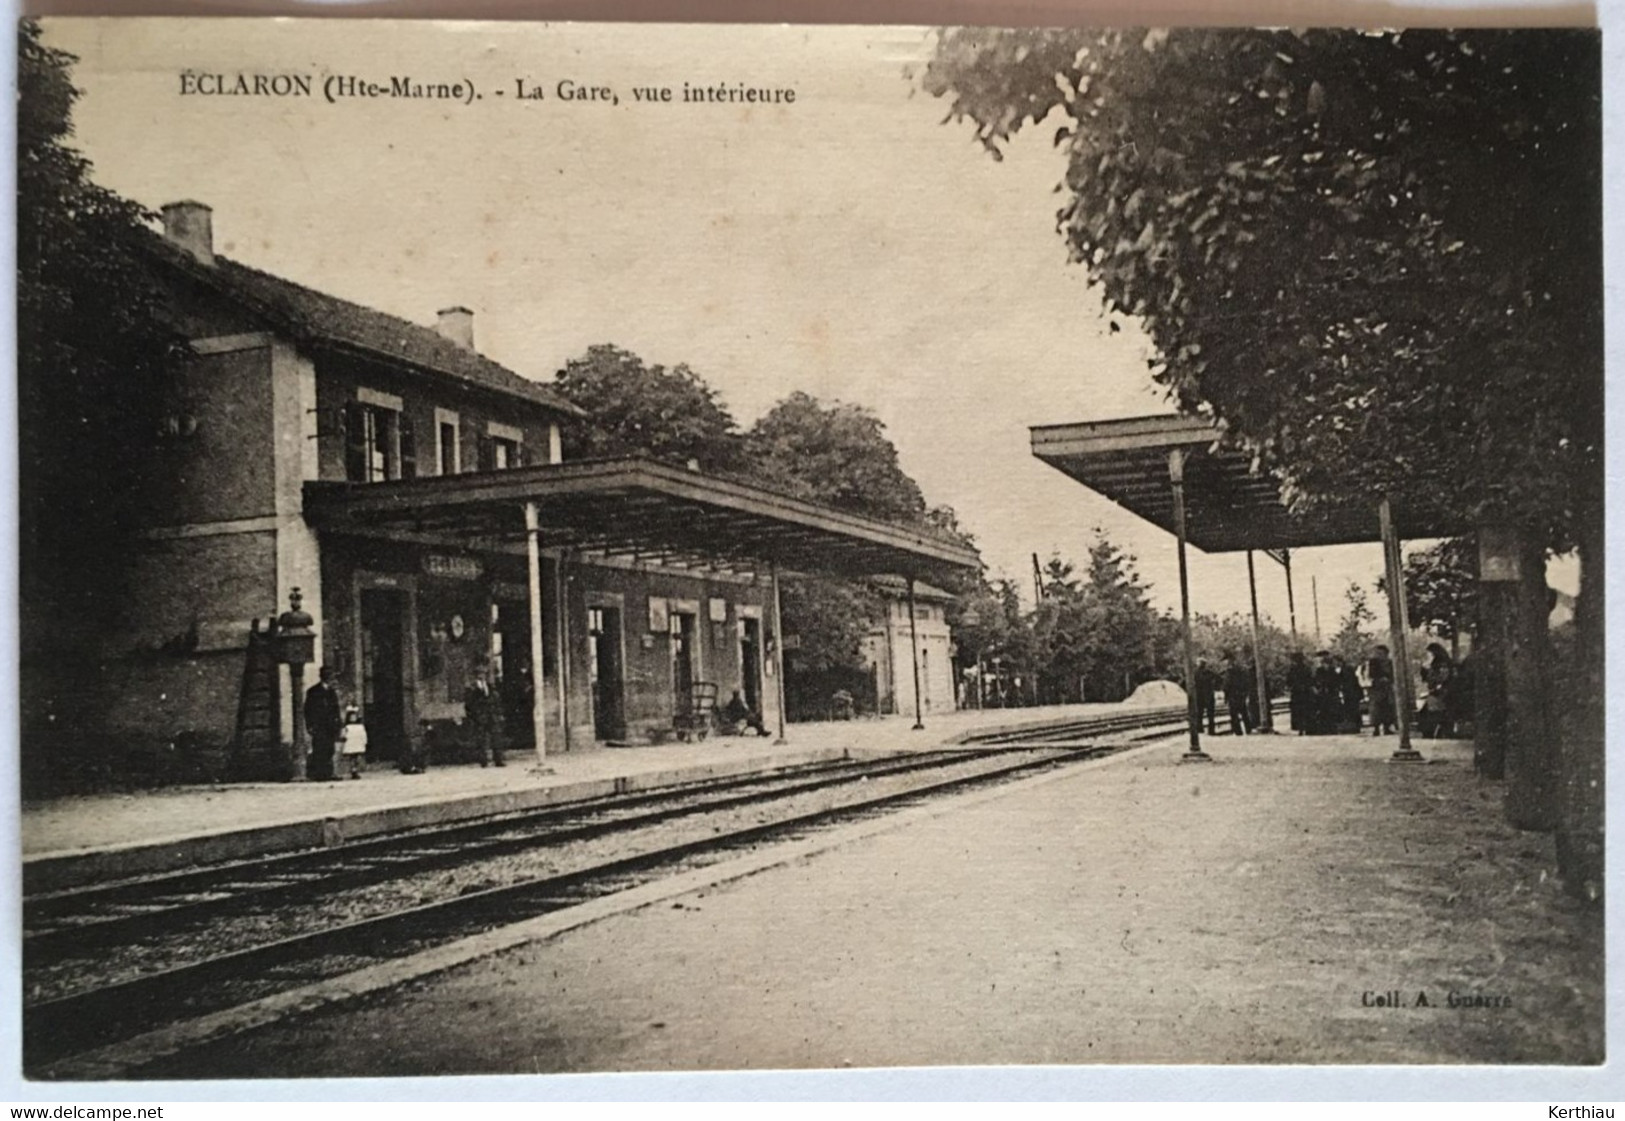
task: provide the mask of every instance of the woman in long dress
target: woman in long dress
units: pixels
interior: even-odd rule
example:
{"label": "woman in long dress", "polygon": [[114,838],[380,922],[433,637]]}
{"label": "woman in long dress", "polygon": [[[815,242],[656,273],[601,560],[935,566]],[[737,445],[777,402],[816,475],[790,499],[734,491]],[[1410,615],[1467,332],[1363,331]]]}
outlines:
{"label": "woman in long dress", "polygon": [[1370,713],[1374,736],[1394,732],[1397,726],[1397,709],[1395,697],[1393,664],[1386,645],[1378,645],[1368,663],[1368,673],[1370,681]]}
{"label": "woman in long dress", "polygon": [[1428,688],[1419,729],[1430,738],[1454,735],[1455,715],[1451,712],[1450,701],[1455,673],[1455,665],[1444,647],[1438,643],[1431,643],[1427,649],[1432,659],[1421,674]]}
{"label": "woman in long dress", "polygon": [[1313,730],[1316,702],[1314,675],[1303,652],[1295,652],[1292,656],[1287,675],[1287,681],[1290,698],[1290,721],[1292,729],[1300,735],[1307,735]]}

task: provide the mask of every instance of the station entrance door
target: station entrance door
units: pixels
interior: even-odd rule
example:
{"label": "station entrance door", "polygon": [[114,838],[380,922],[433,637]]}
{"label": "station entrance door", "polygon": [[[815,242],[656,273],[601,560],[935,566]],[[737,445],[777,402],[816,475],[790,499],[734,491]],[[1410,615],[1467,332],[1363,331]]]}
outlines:
{"label": "station entrance door", "polygon": [[762,664],[761,620],[754,618],[741,618],[740,659],[743,699],[751,712],[762,713],[761,692]]}
{"label": "station entrance door", "polygon": [[595,739],[602,741],[622,739],[626,734],[624,702],[624,678],[622,662],[622,612],[617,606],[588,606],[588,654]]}
{"label": "station entrance door", "polygon": [[397,761],[403,756],[408,710],[404,659],[407,647],[405,640],[406,593],[400,590],[380,589],[362,589],[360,597],[361,666],[361,705],[368,736],[368,753],[382,760]]}

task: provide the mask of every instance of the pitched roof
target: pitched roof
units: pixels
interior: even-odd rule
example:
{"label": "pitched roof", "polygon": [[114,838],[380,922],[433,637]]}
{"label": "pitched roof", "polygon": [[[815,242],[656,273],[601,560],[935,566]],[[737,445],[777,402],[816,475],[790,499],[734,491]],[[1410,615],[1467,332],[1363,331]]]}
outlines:
{"label": "pitched roof", "polygon": [[569,416],[588,415],[553,387],[527,378],[471,350],[452,342],[431,328],[327,294],[217,255],[211,268],[162,238],[154,238],[151,244],[159,257],[231,299],[266,317],[296,337],[399,362],[488,391],[523,399]]}

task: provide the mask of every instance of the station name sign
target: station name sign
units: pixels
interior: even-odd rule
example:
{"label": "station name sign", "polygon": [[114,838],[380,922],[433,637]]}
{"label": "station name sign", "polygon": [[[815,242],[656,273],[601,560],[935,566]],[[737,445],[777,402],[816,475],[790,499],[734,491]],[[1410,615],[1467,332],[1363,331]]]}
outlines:
{"label": "station name sign", "polygon": [[480,579],[483,574],[483,564],[477,557],[437,554],[425,554],[422,558],[422,567],[425,574],[432,577],[444,579],[470,581]]}

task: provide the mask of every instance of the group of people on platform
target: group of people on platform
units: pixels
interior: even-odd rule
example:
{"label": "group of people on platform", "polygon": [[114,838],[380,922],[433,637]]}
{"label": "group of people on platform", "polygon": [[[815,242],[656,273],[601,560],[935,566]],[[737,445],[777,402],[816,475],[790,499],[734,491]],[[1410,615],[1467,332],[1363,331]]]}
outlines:
{"label": "group of people on platform", "polygon": [[[1293,653],[1287,677],[1292,729],[1301,735],[1356,733],[1362,730],[1367,692],[1355,667],[1340,655],[1322,649],[1317,655],[1313,667],[1304,653]],[[1370,722],[1374,736],[1397,731],[1397,709],[1393,663],[1387,646],[1378,645],[1366,663],[1369,691]]]}
{"label": "group of people on platform", "polygon": [[[1367,710],[1373,736],[1397,733],[1398,715],[1395,666],[1387,646],[1378,644],[1366,662],[1366,683],[1361,682],[1359,673],[1342,657],[1324,649],[1317,654],[1314,667],[1302,653],[1294,654],[1288,676],[1292,728],[1301,735],[1363,732]],[[1456,735],[1461,724],[1472,719],[1472,685],[1469,662],[1457,664],[1440,643],[1427,646],[1428,661],[1420,671],[1425,690],[1412,725],[1420,734],[1431,738]]]}
{"label": "group of people on platform", "polygon": [[[534,691],[528,666],[522,663],[506,678],[493,679],[489,662],[481,661],[473,665],[472,676],[464,692],[462,725],[481,766],[505,766],[505,750],[531,748]],[[341,767],[348,766],[349,778],[360,779],[369,741],[359,708],[342,704],[334,666],[322,666],[317,684],[305,693],[303,715],[310,742],[306,776],[315,782],[339,779]],[[761,712],[747,704],[736,689],[727,705],[716,710],[720,730],[740,734],[748,731],[760,736],[769,736]],[[410,744],[399,765],[404,773],[422,773],[427,765],[422,752]]]}
{"label": "group of people on platform", "polygon": [[1222,672],[1213,668],[1204,657],[1197,660],[1196,676],[1200,721],[1210,735],[1217,735],[1217,700],[1221,690],[1225,699],[1231,733],[1237,735],[1250,734],[1262,726],[1262,714],[1259,707],[1256,670],[1251,666],[1243,664],[1233,651],[1226,651]]}
{"label": "group of people on platform", "polygon": [[[507,682],[492,679],[489,662],[476,662],[463,697],[465,729],[482,767],[504,766],[506,749],[528,747],[533,695],[528,668],[522,664]],[[337,780],[341,766],[347,766],[350,779],[361,778],[368,748],[368,734],[359,707],[342,703],[336,683],[337,675],[332,665],[323,665],[317,682],[304,696],[303,718],[311,741],[306,776],[313,781]],[[399,763],[404,773],[422,773],[427,763],[416,744],[408,744]]]}
{"label": "group of people on platform", "polygon": [[[1313,664],[1304,652],[1293,653],[1287,673],[1291,728],[1300,735],[1350,734],[1362,732],[1368,723],[1373,735],[1393,734],[1399,730],[1395,668],[1388,646],[1378,644],[1365,662],[1365,679],[1347,659],[1326,649],[1317,653]],[[1223,669],[1214,669],[1205,658],[1197,660],[1196,677],[1199,720],[1210,736],[1218,734],[1217,703],[1222,692],[1232,735],[1250,734],[1262,726],[1257,673],[1233,651],[1225,651]],[[1433,643],[1427,647],[1428,660],[1421,671],[1425,691],[1412,726],[1426,737],[1452,736],[1472,717],[1472,685],[1470,659],[1457,664],[1441,644]]]}

